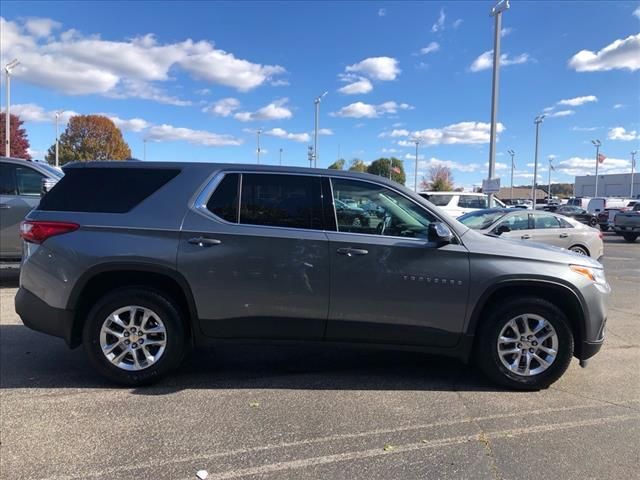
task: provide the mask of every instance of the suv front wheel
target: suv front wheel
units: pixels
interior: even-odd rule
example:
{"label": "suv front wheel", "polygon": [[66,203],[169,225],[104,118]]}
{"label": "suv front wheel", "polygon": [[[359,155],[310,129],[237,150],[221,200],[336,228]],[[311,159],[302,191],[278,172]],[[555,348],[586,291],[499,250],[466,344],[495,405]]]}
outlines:
{"label": "suv front wheel", "polygon": [[136,386],[154,382],[171,371],[179,365],[185,352],[185,338],[183,322],[179,310],[171,299],[154,290],[138,287],[118,289],[106,295],[99,300],[90,312],[85,323],[83,333],[83,344],[90,361],[101,374],[114,382],[129,386]]}
{"label": "suv front wheel", "polygon": [[538,298],[511,299],[490,312],[481,328],[476,346],[476,357],[481,370],[494,381],[509,388],[532,390],[546,388],[563,375],[570,363],[574,349],[574,339],[566,315],[552,303]]}

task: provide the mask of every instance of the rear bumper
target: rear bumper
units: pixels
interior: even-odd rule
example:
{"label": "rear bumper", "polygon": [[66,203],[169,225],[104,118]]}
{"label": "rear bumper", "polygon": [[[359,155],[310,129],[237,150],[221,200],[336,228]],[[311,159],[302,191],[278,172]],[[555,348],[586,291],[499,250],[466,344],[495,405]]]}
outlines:
{"label": "rear bumper", "polygon": [[72,348],[77,346],[77,342],[73,338],[73,328],[74,312],[69,310],[54,308],[26,289],[22,287],[18,290],[15,299],[15,305],[16,313],[20,316],[25,326],[34,330],[64,339],[67,344]]}
{"label": "rear bumper", "polygon": [[640,233],[640,226],[634,226],[636,225],[631,226],[621,225],[614,225],[613,229],[617,232],[626,233]]}

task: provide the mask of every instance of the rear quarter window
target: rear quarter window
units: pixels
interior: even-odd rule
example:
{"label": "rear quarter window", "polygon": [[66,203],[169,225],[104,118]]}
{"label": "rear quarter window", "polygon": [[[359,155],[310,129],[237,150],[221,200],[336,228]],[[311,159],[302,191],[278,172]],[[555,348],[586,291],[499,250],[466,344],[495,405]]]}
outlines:
{"label": "rear quarter window", "polygon": [[122,168],[79,168],[68,170],[64,176],[48,194],[44,196],[39,205],[39,210],[50,211],[63,211],[109,213],[125,213],[131,210],[179,174],[180,169]]}

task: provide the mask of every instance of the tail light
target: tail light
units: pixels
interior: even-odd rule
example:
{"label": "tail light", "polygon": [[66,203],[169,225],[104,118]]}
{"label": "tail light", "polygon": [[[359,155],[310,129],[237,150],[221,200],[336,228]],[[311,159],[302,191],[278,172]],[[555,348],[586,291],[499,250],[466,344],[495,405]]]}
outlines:
{"label": "tail light", "polygon": [[20,236],[26,241],[31,243],[40,244],[42,243],[50,237],[67,233],[77,230],[80,226],[75,223],[66,222],[44,221],[23,221],[20,226]]}
{"label": "tail light", "polygon": [[603,233],[601,232],[599,232],[598,235],[600,239],[603,239]]}

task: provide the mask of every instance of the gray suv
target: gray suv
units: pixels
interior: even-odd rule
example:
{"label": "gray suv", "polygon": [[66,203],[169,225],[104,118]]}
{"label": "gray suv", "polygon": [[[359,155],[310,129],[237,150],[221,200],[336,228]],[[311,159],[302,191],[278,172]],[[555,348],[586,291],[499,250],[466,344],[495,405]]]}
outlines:
{"label": "gray suv", "polygon": [[[379,177],[340,171],[225,164],[96,162],[67,166],[66,174],[21,225],[24,253],[16,309],[26,326],[64,339],[71,348],[83,344],[91,364],[103,375],[126,386],[150,383],[176,368],[191,346],[235,342],[314,342],[391,347],[447,355],[473,363],[495,382],[516,389],[546,388],[563,374],[574,355],[583,362],[597,353],[605,338],[606,298],[610,291],[600,262],[553,247],[536,246],[479,234],[459,223],[410,190]],[[338,214],[334,205],[344,198],[351,205],[377,206],[366,222]]]}
{"label": "gray suv", "polygon": [[50,188],[63,176],[63,172],[43,162],[31,161],[4,157],[0,157],[0,261],[12,261],[19,260],[22,252],[22,243],[19,232],[20,223],[31,209],[37,206],[45,188]]}

